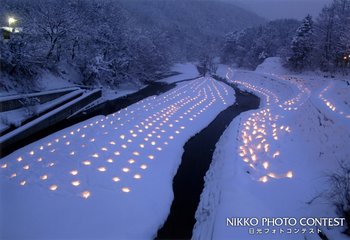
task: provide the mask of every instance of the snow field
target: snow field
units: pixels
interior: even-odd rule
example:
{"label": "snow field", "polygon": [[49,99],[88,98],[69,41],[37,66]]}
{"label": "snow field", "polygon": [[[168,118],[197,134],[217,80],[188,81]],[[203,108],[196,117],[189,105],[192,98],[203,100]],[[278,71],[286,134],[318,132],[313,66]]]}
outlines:
{"label": "snow field", "polygon": [[201,78],[192,81],[181,83],[175,88],[161,95],[148,98],[106,117],[98,116],[58,132],[25,147],[0,160],[0,189],[2,205],[0,224],[0,238],[31,238],[40,239],[61,238],[84,239],[96,238],[101,239],[149,239],[155,236],[157,230],[165,220],[169,212],[172,199],[172,180],[180,163],[184,144],[192,136],[208,125],[218,113],[234,103],[234,91],[229,86],[209,78]]}
{"label": "snow field", "polygon": [[180,73],[180,74],[163,79],[161,81],[169,84],[180,81],[186,79],[190,79],[195,78],[199,76],[199,74],[196,67],[193,63],[186,63],[184,64],[175,64],[171,69],[172,71]]}

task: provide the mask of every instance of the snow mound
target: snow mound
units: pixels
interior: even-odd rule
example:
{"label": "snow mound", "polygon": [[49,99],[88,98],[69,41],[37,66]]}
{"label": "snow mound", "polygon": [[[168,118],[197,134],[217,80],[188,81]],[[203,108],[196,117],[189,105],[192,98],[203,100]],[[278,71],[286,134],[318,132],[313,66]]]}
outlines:
{"label": "snow mound", "polygon": [[280,57],[271,57],[266,59],[265,60],[265,61],[257,67],[255,71],[261,73],[285,74],[289,73],[287,72],[289,71],[282,66],[282,61]]}

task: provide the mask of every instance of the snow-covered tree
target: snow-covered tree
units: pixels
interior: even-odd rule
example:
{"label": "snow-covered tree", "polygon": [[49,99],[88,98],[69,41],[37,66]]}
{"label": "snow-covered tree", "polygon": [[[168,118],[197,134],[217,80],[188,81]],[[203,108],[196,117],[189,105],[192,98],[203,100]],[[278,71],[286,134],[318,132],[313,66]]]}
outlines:
{"label": "snow-covered tree", "polygon": [[315,53],[316,59],[319,61],[321,70],[326,71],[331,71],[333,72],[340,68],[343,64],[342,60],[344,55],[349,51],[349,38],[350,12],[350,0],[334,0],[331,4],[324,7],[321,12],[317,20],[316,29],[316,39],[318,40],[316,49]]}
{"label": "snow-covered tree", "polygon": [[239,67],[247,67],[253,69],[258,65],[264,61],[267,57],[276,56],[281,52],[289,42],[296,29],[299,24],[299,22],[295,20],[290,20],[276,20],[257,27],[248,28],[243,30],[230,33],[226,35],[224,45],[222,51],[221,59],[224,63],[231,64],[235,64]]}
{"label": "snow-covered tree", "polygon": [[[207,37],[215,45],[215,49],[211,56],[216,56],[224,34],[232,27],[237,30],[265,21],[253,14],[237,8],[233,4],[212,1],[180,0],[158,1],[140,0],[136,1],[122,0],[118,1],[112,0],[38,0],[34,1],[18,0],[2,0],[0,10],[2,16],[13,15],[17,20],[16,25],[23,28],[23,32],[11,38],[9,42],[0,42],[0,74],[11,75],[12,81],[24,86],[30,86],[34,79],[44,71],[49,71],[55,74],[64,74],[64,66],[74,70],[79,74],[83,84],[102,85],[112,88],[123,82],[143,82],[155,80],[163,72],[168,70],[170,63],[185,61],[196,61],[201,57]],[[0,19],[3,26],[6,19]],[[241,43],[246,47],[242,38]]]}
{"label": "snow-covered tree", "polygon": [[295,35],[292,41],[291,46],[292,54],[288,60],[291,66],[295,70],[302,70],[310,66],[311,62],[311,53],[314,47],[313,28],[313,22],[312,17],[309,15],[303,19],[302,23],[297,30]]}

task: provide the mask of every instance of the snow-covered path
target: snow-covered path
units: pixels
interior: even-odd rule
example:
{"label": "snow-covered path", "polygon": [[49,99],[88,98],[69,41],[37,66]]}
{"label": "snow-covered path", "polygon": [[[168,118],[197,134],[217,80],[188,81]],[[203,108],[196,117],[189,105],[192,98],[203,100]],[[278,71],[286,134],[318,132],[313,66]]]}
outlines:
{"label": "snow-covered path", "polygon": [[154,237],[158,228],[165,220],[169,211],[172,199],[172,179],[180,163],[184,143],[192,136],[210,123],[216,115],[234,102],[234,90],[228,86],[209,78],[200,78],[196,80],[182,83],[174,89],[162,95],[148,98],[107,117],[99,116],[63,130],[27,146],[0,160],[0,231],[0,238],[37,239],[63,238],[78,239],[145,239]]}

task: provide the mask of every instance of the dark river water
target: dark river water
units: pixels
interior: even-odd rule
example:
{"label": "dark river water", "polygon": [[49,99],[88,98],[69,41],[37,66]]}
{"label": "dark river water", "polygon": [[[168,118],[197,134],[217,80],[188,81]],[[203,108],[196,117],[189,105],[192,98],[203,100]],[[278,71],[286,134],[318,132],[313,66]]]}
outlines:
{"label": "dark river water", "polygon": [[260,99],[254,95],[240,90],[234,86],[236,93],[236,102],[218,115],[208,126],[188,141],[185,145],[181,164],[173,181],[174,200],[171,207],[170,214],[164,225],[158,232],[157,239],[190,239],[192,235],[192,231],[195,223],[195,213],[199,204],[201,194],[204,187],[204,177],[209,168],[215,148],[216,144],[223,133],[232,120],[241,113],[250,110],[259,108],[260,103]]}
{"label": "dark river water", "polygon": [[135,93],[117,99],[104,102],[88,110],[78,114],[72,118],[66,119],[58,123],[40,131],[21,141],[18,141],[14,144],[9,147],[2,149],[0,147],[0,157],[3,157],[18,149],[47,136],[58,131],[93,117],[100,115],[108,115],[116,112],[148,97],[166,92],[177,86],[174,84],[168,84],[160,82],[152,82],[146,87]]}

